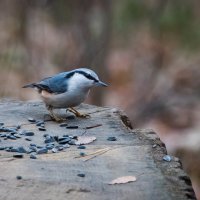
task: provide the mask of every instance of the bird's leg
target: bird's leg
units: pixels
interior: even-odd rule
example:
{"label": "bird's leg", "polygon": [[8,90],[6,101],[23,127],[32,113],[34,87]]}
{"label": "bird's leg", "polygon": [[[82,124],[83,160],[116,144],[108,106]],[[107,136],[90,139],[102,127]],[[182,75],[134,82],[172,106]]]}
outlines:
{"label": "bird's leg", "polygon": [[78,117],[83,118],[87,118],[91,116],[88,114],[82,114],[75,109],[71,107],[67,109],[68,111],[73,113],[74,114]]}
{"label": "bird's leg", "polygon": [[57,122],[63,121],[64,119],[57,117],[53,111],[53,107],[51,106],[46,106],[48,111],[49,111],[51,118]]}

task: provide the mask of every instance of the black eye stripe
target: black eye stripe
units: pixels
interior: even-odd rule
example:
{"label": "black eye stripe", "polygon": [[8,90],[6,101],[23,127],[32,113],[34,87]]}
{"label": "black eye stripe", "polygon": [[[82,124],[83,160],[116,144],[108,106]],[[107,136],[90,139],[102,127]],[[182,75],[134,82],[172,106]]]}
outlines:
{"label": "black eye stripe", "polygon": [[75,71],[78,73],[83,75],[87,78],[96,82],[98,82],[98,80],[94,78],[94,77],[87,73],[82,71]]}
{"label": "black eye stripe", "polygon": [[89,74],[83,71],[74,71],[70,73],[65,76],[66,78],[70,78],[76,73],[77,73],[81,74],[87,78],[96,82],[98,82],[98,80]]}

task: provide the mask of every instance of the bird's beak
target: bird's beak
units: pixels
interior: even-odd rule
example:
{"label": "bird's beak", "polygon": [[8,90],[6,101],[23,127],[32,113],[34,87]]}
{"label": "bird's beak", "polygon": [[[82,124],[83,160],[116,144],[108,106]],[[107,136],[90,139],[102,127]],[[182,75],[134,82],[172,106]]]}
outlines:
{"label": "bird's beak", "polygon": [[96,84],[96,86],[100,86],[107,87],[109,86],[105,83],[101,81],[98,81]]}

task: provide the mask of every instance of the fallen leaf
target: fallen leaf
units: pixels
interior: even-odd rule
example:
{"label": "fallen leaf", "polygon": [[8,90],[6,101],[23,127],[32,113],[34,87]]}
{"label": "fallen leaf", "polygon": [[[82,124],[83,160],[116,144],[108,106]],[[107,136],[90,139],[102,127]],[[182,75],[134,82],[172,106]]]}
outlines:
{"label": "fallen leaf", "polygon": [[111,185],[118,184],[122,184],[131,182],[135,182],[137,180],[135,176],[122,176],[124,177],[120,177],[118,178],[113,180],[109,183],[107,183]]}
{"label": "fallen leaf", "polygon": [[80,145],[87,144],[91,143],[96,140],[96,137],[94,136],[80,136],[76,139],[78,140],[74,143],[77,145]]}

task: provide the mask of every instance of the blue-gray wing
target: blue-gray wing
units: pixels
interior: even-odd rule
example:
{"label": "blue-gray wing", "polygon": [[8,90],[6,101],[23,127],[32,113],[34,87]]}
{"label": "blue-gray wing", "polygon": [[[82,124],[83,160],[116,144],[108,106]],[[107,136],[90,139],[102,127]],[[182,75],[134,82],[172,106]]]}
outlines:
{"label": "blue-gray wing", "polygon": [[67,80],[66,75],[69,73],[67,72],[63,72],[61,73],[60,73],[54,76],[46,78],[37,83],[36,84],[36,85],[39,89],[49,91],[47,92],[58,94],[63,93],[67,91],[67,86],[68,78]]}

